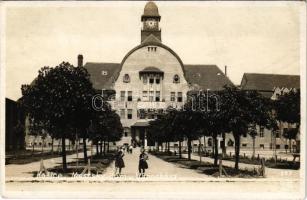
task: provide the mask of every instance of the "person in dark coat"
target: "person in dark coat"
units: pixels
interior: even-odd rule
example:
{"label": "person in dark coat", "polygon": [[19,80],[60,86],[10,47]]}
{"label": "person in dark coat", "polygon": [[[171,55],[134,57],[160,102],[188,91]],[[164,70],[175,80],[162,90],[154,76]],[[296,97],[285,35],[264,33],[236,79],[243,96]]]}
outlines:
{"label": "person in dark coat", "polygon": [[[125,167],[124,160],[123,161],[124,153],[122,148],[120,148],[117,153],[115,157],[115,176],[120,176],[121,174],[121,169]],[[117,168],[118,170],[118,175],[117,172]]]}
{"label": "person in dark coat", "polygon": [[140,177],[143,177],[145,174],[145,169],[148,169],[148,165],[146,161],[147,159],[148,161],[148,156],[145,152],[145,149],[141,149],[141,153],[139,157],[139,171]]}

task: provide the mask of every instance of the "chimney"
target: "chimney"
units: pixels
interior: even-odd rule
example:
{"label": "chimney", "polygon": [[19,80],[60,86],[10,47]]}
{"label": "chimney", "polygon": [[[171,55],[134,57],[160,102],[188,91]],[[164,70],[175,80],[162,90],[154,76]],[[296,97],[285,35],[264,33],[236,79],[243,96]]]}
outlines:
{"label": "chimney", "polygon": [[83,65],[83,55],[79,54],[78,57],[78,67],[82,67]]}
{"label": "chimney", "polygon": [[227,78],[227,66],[225,64],[225,72],[224,73]]}

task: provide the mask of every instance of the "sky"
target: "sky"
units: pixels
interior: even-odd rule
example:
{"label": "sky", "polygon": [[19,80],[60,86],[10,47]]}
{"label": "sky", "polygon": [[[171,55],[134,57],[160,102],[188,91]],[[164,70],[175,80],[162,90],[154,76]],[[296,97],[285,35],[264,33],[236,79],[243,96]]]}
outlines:
{"label": "sky", "polygon": [[[298,75],[300,71],[301,31],[300,27],[301,19],[300,11],[305,9],[303,2],[291,2],[259,3],[251,2],[247,3],[213,2],[156,2],[161,16],[160,26],[162,31],[162,42],[174,50],[182,60],[184,64],[216,64],[222,71],[227,64],[227,75],[235,84],[239,84],[244,73],[260,73],[293,74]],[[77,65],[77,54],[83,54],[85,62],[111,62],[120,63],[128,51],[140,44],[141,18],[146,2],[78,2],[74,3],[68,2],[55,5],[56,2],[50,3],[34,2],[15,5],[8,4],[5,8],[5,71],[6,97],[16,100],[21,97],[21,84],[29,84],[37,75],[40,68],[44,66],[54,67],[63,61],[67,61],[74,65]]]}

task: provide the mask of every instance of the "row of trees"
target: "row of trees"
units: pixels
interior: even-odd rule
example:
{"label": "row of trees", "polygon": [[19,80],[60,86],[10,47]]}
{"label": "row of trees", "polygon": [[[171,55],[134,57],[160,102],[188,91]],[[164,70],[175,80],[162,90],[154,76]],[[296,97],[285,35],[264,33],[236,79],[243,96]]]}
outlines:
{"label": "row of trees", "polygon": [[[197,93],[191,94],[185,106],[180,110],[169,108],[166,114],[162,116],[158,119],[150,122],[149,133],[151,140],[161,143],[162,142],[179,142],[179,156],[181,156],[181,145],[183,140],[187,139],[188,155],[189,160],[191,157],[191,141],[198,139],[203,136],[210,136],[213,140],[214,163],[217,165],[218,159],[218,153],[217,136],[222,135],[225,141],[225,133],[233,134],[235,142],[235,168],[238,169],[240,149],[240,137],[250,134],[254,140],[257,134],[256,127],[258,125],[274,131],[278,129],[277,121],[279,120],[284,122],[295,123],[299,124],[299,106],[300,92],[291,92],[276,101],[272,101],[264,97],[256,91],[247,91],[241,90],[236,87],[231,87],[225,86],[223,90],[204,97],[203,93]],[[224,142],[223,150],[226,148]],[[284,106],[288,107],[285,110]]]}
{"label": "row of trees", "polygon": [[123,129],[118,116],[110,107],[106,102],[103,102],[102,109],[99,111],[92,109],[92,98],[96,93],[90,80],[90,76],[86,69],[82,67],[75,67],[65,61],[59,65],[53,68],[48,67],[44,67],[40,70],[36,79],[29,85],[22,85],[22,94],[21,103],[26,110],[30,125],[30,133],[38,135],[47,132],[52,138],[61,139],[62,148],[63,170],[67,170],[66,157],[65,139],[69,139],[75,142],[78,138],[82,138],[83,142],[84,156],[85,163],[87,159],[86,139],[90,139],[94,141],[98,140],[111,142],[121,139]]}

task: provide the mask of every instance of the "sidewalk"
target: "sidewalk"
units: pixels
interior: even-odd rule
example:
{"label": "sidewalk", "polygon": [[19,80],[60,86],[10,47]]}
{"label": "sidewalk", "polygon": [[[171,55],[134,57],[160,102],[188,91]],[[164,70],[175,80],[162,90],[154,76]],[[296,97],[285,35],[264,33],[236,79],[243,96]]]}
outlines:
{"label": "sidewalk", "polygon": [[[282,169],[265,168],[266,178],[288,179],[298,179],[300,178],[299,175],[300,170]],[[247,169],[245,168],[252,170],[255,168],[257,169],[259,166],[260,165],[256,165],[241,163],[239,163],[239,169]],[[222,163],[224,166],[233,167],[234,169],[235,162],[231,161],[223,160]],[[214,163],[214,159],[209,157],[203,157],[202,155],[201,160],[203,161],[211,163]],[[201,158],[197,155],[191,154],[191,159],[198,160]],[[188,154],[182,154],[183,157],[186,158],[188,157]]]}
{"label": "sidewalk", "polygon": [[[36,161],[38,162],[34,162],[26,164],[19,164],[21,165],[14,164],[6,165],[5,168],[5,175],[6,179],[10,178],[9,179],[17,177],[24,177],[28,178],[33,177],[33,172],[35,172],[39,171],[40,167],[40,161]],[[56,166],[62,165],[62,157],[55,157],[57,158],[52,158],[44,160],[43,161],[44,165],[48,170],[48,168],[52,168]],[[77,156],[76,154],[71,154],[73,155],[68,155],[66,158],[68,163],[76,160]],[[83,158],[83,153],[81,152],[80,151],[78,156],[80,160],[80,158]],[[87,151],[88,155],[90,155],[91,151]]]}

